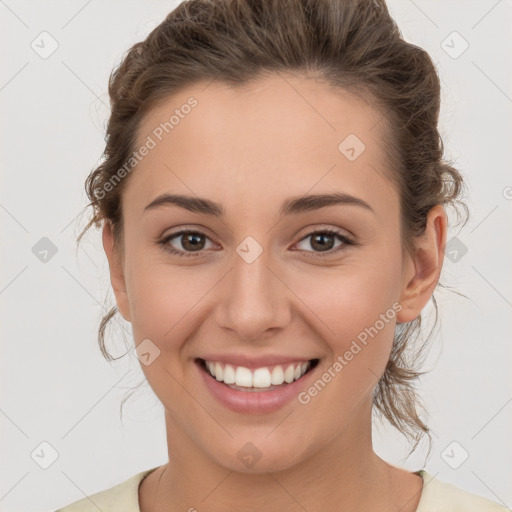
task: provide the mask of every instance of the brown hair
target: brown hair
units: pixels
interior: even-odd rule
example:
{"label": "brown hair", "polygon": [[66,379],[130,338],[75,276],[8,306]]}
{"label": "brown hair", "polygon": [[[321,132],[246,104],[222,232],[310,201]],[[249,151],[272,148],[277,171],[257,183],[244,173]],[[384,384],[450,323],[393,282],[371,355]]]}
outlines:
{"label": "brown hair", "polygon": [[[104,161],[88,176],[85,185],[93,216],[78,238],[78,242],[92,224],[99,228],[102,218],[112,223],[116,247],[122,252],[122,228],[121,203],[126,178],[111,187],[106,186],[134,153],[140,121],[148,110],[173,93],[199,81],[219,81],[233,86],[246,84],[269,73],[288,72],[319,75],[330,85],[356,94],[379,110],[387,138],[386,151],[390,175],[400,194],[402,238],[405,250],[413,251],[413,238],[424,232],[428,212],[434,205],[463,205],[459,198],[463,185],[462,177],[451,164],[443,160],[443,143],[437,128],[440,105],[440,82],[434,65],[427,52],[403,39],[383,0],[188,0],[176,7],[144,40],[133,45],[110,76],[109,85],[111,113],[107,128]],[[421,405],[412,384],[422,373],[416,368],[425,343],[411,355],[405,350],[420,332],[421,315],[412,322],[397,325],[392,351],[384,373],[375,389],[373,402],[378,412],[386,417],[393,426],[415,441],[413,451],[424,433],[430,435],[428,426],[418,417],[417,406]],[[100,349],[107,360],[114,359],[106,350],[104,340],[105,328],[117,311],[115,305],[101,321],[99,332]],[[433,297],[437,322],[437,305]]]}

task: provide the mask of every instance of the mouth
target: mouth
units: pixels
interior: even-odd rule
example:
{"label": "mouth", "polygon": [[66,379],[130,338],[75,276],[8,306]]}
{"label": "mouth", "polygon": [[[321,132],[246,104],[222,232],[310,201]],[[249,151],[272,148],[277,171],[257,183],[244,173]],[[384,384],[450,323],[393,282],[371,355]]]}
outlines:
{"label": "mouth", "polygon": [[263,393],[284,388],[302,379],[314,369],[319,364],[319,359],[301,360],[280,365],[263,366],[258,368],[251,369],[243,366],[238,366],[221,362],[196,358],[196,363],[205,374],[211,379],[233,390],[246,393]]}

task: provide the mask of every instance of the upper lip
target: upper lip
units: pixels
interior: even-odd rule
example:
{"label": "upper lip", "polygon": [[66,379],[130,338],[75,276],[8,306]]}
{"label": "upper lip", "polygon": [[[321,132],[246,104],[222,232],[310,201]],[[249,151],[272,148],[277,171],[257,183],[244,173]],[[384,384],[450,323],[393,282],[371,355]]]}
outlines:
{"label": "upper lip", "polygon": [[304,357],[288,355],[279,355],[275,354],[257,355],[251,356],[243,354],[209,354],[199,357],[203,360],[228,364],[235,366],[240,366],[252,369],[269,366],[290,364],[293,363],[306,362],[313,359],[319,359],[312,357]]}

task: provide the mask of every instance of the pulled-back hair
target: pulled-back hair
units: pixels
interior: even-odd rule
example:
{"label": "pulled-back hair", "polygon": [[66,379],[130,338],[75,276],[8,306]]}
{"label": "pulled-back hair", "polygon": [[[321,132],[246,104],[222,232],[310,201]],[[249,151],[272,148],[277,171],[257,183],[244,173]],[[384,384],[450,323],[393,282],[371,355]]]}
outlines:
{"label": "pulled-back hair", "polygon": [[[109,89],[111,108],[102,163],[90,173],[84,185],[94,214],[78,239],[93,225],[99,228],[103,219],[112,222],[115,245],[122,250],[123,219],[121,213],[122,194],[129,176],[113,187],[105,186],[128,160],[135,149],[139,127],[145,114],[170,95],[195,83],[217,81],[234,86],[247,84],[272,73],[292,73],[320,77],[330,85],[355,94],[369,103],[381,113],[381,123],[387,138],[385,147],[389,177],[396,185],[400,196],[402,248],[413,252],[413,238],[424,233],[428,213],[432,206],[461,204],[467,210],[463,202],[459,200],[463,186],[462,176],[451,164],[443,160],[443,143],[437,128],[440,105],[440,82],[434,65],[427,52],[403,39],[383,0],[188,0],[176,7],[144,40],[133,45],[110,76]],[[411,354],[406,349],[419,334],[422,320],[420,314],[414,321],[397,325],[390,357],[385,370],[374,391],[373,402],[377,411],[402,433],[415,441],[413,451],[424,433],[429,435],[429,429],[417,413],[421,404],[414,389],[414,382],[422,373],[416,367],[427,340]],[[102,319],[99,329],[99,347],[107,360],[113,359],[105,347],[104,337],[107,324],[118,311],[114,305]],[[437,303],[433,297],[437,322]]]}

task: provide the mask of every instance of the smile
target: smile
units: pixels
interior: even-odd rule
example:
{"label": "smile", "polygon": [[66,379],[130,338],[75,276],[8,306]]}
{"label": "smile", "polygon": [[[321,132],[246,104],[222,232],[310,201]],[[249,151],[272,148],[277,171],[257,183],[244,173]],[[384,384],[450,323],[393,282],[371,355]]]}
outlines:
{"label": "smile", "polygon": [[221,362],[202,359],[198,358],[196,361],[203,371],[211,378],[221,383],[234,390],[245,392],[266,392],[282,388],[301,379],[306,374],[316,367],[319,361],[318,359],[305,360],[279,365],[264,366],[252,369],[242,366],[238,366]]}
{"label": "smile", "polygon": [[312,366],[316,364],[317,360],[301,361],[284,365],[277,365],[260,367],[252,370],[242,366],[236,366],[219,362],[202,360],[203,366],[210,376],[234,389],[238,389],[244,391],[261,391],[275,389],[275,387],[291,383],[301,378]]}

